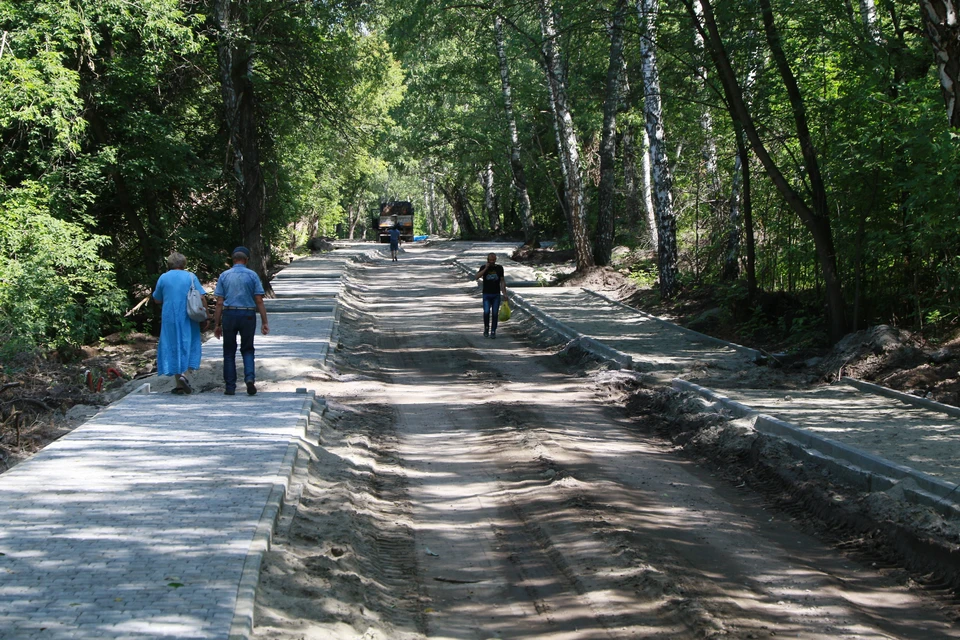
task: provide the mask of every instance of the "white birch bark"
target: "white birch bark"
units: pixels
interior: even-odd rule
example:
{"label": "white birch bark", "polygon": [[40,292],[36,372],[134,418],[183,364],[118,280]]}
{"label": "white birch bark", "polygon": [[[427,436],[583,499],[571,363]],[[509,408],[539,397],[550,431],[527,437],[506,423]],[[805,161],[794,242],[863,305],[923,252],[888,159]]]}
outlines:
{"label": "white birch bark", "polygon": [[[705,104],[701,107],[700,124],[704,137],[704,143],[702,151],[704,166],[704,172],[709,182],[709,197],[713,210],[718,211],[721,195],[721,183],[719,174],[717,146],[713,128],[712,115]],[[708,77],[707,67],[702,64],[704,50],[704,42],[699,30],[694,29],[694,45],[699,57],[696,72],[702,83],[706,88]],[[699,19],[702,12],[702,8],[698,0],[693,6]]]}
{"label": "white birch bark", "polygon": [[724,279],[732,280],[737,278],[739,274],[740,241],[741,233],[741,185],[743,181],[743,176],[742,172],[744,159],[739,152],[735,159],[735,164],[732,178],[729,215],[729,223],[726,252],[723,270]]}
{"label": "white birch bark", "polygon": [[641,167],[643,202],[645,215],[651,243],[651,247],[656,249],[659,244],[659,239],[655,212],[653,200],[653,186],[652,167],[650,151],[650,140],[646,126],[642,130],[642,162]]}
{"label": "white birch bark", "polygon": [[934,50],[940,84],[950,126],[956,128],[960,128],[960,105],[958,105],[958,92],[960,92],[960,20],[956,0],[919,0],[926,32]]}
{"label": "white birch bark", "polygon": [[510,141],[510,162],[513,175],[513,183],[520,210],[520,217],[523,228],[525,242],[532,242],[536,236],[523,164],[521,160],[521,148],[519,142],[516,120],[513,105],[509,71],[509,66],[505,48],[505,41],[501,16],[497,14],[494,18],[496,45],[501,81],[501,87],[504,103]]}
{"label": "white birch bark", "polygon": [[594,265],[592,250],[587,233],[586,210],[584,201],[582,169],[580,163],[579,144],[569,106],[565,76],[558,46],[554,15],[549,0],[539,0],[541,30],[543,37],[543,51],[548,84],[552,86],[552,100],[555,111],[555,120],[560,147],[560,155],[566,166],[566,196],[576,262],[578,271]]}
{"label": "white birch bark", "polygon": [[553,122],[553,130],[555,134],[555,138],[563,183],[563,197],[560,204],[563,208],[569,235],[573,238],[572,221],[568,202],[569,186],[569,171],[567,158],[563,151],[563,144],[561,132],[562,125],[559,119],[556,103],[555,94],[556,91],[555,84],[552,80],[550,71],[545,62],[544,67],[544,71],[547,78],[548,98],[549,106]]}
{"label": "white birch bark", "polygon": [[491,233],[499,233],[500,229],[500,223],[496,205],[496,199],[494,189],[494,177],[493,164],[488,162],[486,166],[480,173],[480,178],[484,193],[484,207],[486,212]]}
{"label": "white birch bark", "polygon": [[865,30],[869,38],[876,44],[880,44],[882,40],[877,14],[876,6],[874,0],[859,0],[861,19]]}
{"label": "white birch bark", "polygon": [[672,197],[672,174],[666,147],[659,76],[656,55],[658,0],[637,0],[641,31],[640,46],[642,71],[644,83],[644,108],[648,138],[652,178],[652,198],[658,236],[658,261],[660,293],[663,298],[672,298],[677,292],[678,284],[676,230],[676,223]]}

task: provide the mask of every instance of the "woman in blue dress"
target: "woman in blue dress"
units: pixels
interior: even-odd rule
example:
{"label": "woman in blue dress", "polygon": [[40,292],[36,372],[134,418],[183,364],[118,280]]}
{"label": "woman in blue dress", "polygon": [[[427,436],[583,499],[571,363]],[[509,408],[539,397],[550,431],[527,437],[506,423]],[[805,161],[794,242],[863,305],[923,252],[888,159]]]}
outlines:
{"label": "woman in blue dress", "polygon": [[199,369],[201,357],[201,344],[200,323],[191,320],[187,313],[187,296],[192,284],[202,295],[207,293],[194,273],[185,270],[186,257],[175,251],[167,259],[168,271],[160,276],[153,293],[154,300],[162,306],[161,319],[161,328],[157,353],[157,364],[158,376],[176,376],[176,386],[172,393],[181,394],[190,394],[192,389],[185,375],[188,371]]}

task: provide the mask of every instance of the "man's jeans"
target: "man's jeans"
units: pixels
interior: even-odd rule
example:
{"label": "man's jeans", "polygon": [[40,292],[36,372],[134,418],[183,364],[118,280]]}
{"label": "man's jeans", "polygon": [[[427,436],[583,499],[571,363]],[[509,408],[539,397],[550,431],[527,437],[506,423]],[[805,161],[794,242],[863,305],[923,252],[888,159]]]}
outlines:
{"label": "man's jeans", "polygon": [[[485,334],[489,330],[495,333],[498,325],[498,318],[501,301],[501,293],[494,294],[482,294],[483,306],[483,314],[484,328]],[[492,327],[491,324],[491,311],[492,313]]]}
{"label": "man's jeans", "polygon": [[224,356],[223,369],[224,380],[227,390],[235,390],[237,379],[236,357],[237,345],[237,334],[240,334],[240,352],[243,360],[244,376],[244,382],[255,382],[254,337],[256,329],[256,312],[251,310],[231,309],[223,309],[222,321],[223,355]]}

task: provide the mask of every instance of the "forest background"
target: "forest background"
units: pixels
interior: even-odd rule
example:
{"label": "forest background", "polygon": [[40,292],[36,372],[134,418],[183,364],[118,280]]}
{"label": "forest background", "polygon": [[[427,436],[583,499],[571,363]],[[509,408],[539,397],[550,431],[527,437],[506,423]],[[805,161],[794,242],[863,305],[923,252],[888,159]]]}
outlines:
{"label": "forest background", "polygon": [[557,238],[582,273],[629,255],[630,276],[666,300],[707,293],[742,333],[776,333],[794,347],[834,341],[848,331],[881,322],[913,327],[955,328],[960,316],[960,127],[960,28],[951,0],[645,0],[590,3],[555,0],[488,1],[138,0],[0,0],[0,363],[28,353],[73,347],[155,320],[137,305],[150,293],[172,249],[187,255],[189,268],[208,280],[225,267],[231,247],[246,244],[264,280],[273,263],[301,251],[317,236],[362,237],[380,201],[402,199],[415,202],[417,232],[458,237]]}

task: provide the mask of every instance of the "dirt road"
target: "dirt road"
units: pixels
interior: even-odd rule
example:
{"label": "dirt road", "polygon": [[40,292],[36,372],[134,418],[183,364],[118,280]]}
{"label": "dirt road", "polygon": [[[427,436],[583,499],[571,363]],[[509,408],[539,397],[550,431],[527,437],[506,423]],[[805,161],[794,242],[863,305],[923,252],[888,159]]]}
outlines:
{"label": "dirt road", "polygon": [[297,515],[280,533],[263,569],[258,599],[256,638],[703,638],[956,638],[960,633],[932,601],[798,531],[786,516],[765,509],[762,499],[717,478],[673,453],[668,443],[638,430],[606,396],[598,376],[561,362],[552,351],[531,347],[525,327],[513,320],[501,327],[496,340],[483,339],[479,297],[445,265],[443,251],[406,252],[399,267],[385,261],[351,267],[341,324],[337,379],[313,384],[331,407]]}

